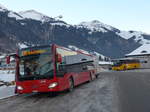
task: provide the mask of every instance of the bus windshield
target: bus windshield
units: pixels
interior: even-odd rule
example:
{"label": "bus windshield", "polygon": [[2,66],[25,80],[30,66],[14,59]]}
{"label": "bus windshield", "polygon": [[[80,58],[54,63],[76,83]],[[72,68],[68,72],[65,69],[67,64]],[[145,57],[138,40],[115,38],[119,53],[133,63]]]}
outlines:
{"label": "bus windshield", "polygon": [[53,66],[54,68],[52,60],[52,54],[48,53],[44,53],[42,54],[37,54],[24,56],[20,57],[19,62],[19,79],[22,80],[30,80],[37,79],[52,78],[53,76]]}
{"label": "bus windshield", "polygon": [[114,62],[113,66],[115,67],[116,66],[121,66],[123,64],[120,62]]}

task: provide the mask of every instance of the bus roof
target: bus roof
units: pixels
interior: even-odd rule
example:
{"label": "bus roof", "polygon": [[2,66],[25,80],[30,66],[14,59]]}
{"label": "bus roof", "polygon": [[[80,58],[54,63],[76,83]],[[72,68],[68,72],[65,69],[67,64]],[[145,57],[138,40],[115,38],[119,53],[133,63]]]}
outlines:
{"label": "bus roof", "polygon": [[129,57],[131,58],[124,58],[112,59],[112,61],[116,61],[127,60],[140,60],[135,58]]}
{"label": "bus roof", "polygon": [[56,47],[61,48],[65,50],[77,52],[77,53],[87,55],[88,56],[92,56],[93,58],[93,55],[89,53],[86,53],[81,50],[79,50],[75,51],[69,48],[57,45],[58,44],[50,44],[48,45],[43,45],[33,46],[25,48],[19,49],[19,51],[22,51],[30,49],[35,49],[49,47],[55,45]]}
{"label": "bus roof", "polygon": [[25,48],[19,49],[20,50],[24,50],[37,48],[43,48],[53,46],[51,45],[41,45],[37,46],[33,46]]}

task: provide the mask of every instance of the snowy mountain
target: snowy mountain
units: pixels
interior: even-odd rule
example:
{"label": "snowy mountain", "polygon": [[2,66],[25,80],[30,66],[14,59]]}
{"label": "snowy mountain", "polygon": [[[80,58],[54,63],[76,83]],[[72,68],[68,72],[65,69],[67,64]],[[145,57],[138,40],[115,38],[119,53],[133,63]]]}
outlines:
{"label": "snowy mountain", "polygon": [[22,11],[18,13],[18,14],[24,18],[25,19],[31,19],[39,21],[46,22],[52,20],[53,20],[53,19],[41,13],[34,10],[29,10],[25,11]]}
{"label": "snowy mountain", "polygon": [[78,26],[80,29],[81,27],[89,29],[89,33],[92,34],[94,32],[98,32],[107,33],[111,31],[114,32],[119,36],[123,38],[128,40],[128,39],[136,41],[134,42],[138,42],[138,43],[143,45],[144,44],[150,44],[150,34],[148,34],[138,31],[122,31],[116,28],[109,25],[103,23],[97,20],[94,20],[90,22],[81,22]]}
{"label": "snowy mountain", "polygon": [[22,16],[17,13],[16,13],[12,11],[11,10],[8,14],[8,17],[12,18],[16,18],[14,19],[19,20],[24,19]]}
{"label": "snowy mountain", "polygon": [[116,32],[117,35],[121,36],[121,37],[126,39],[130,39],[134,40],[134,41],[139,43],[143,45],[144,44],[150,44],[150,35],[139,31],[122,31],[118,32],[120,33]]}
{"label": "snowy mountain", "polygon": [[0,4],[0,11],[7,11],[7,8]]}
{"label": "snowy mountain", "polygon": [[10,10],[9,10],[2,5],[0,3],[0,12],[5,13],[7,13],[8,17],[17,19],[17,20],[21,19],[19,20],[24,19],[22,16],[17,13]]}
{"label": "snowy mountain", "polygon": [[30,19],[38,21],[41,21],[42,23],[47,22],[52,22],[50,24],[54,26],[63,26],[70,27],[70,25],[58,19],[49,17],[46,15],[41,13],[34,10],[29,10],[25,11],[22,11],[18,13],[19,15],[23,17],[23,19]]}
{"label": "snowy mountain", "polygon": [[[0,52],[6,52],[4,53],[14,52],[18,47],[20,48],[28,46],[46,44],[50,44],[54,43],[65,47],[68,47],[68,45],[76,46],[77,47],[85,50],[86,51],[92,52],[94,51],[104,55],[108,57],[114,57],[112,58],[120,57],[124,56],[124,55],[129,53],[136,49],[140,46],[142,42],[147,43],[147,40],[150,40],[150,35],[143,34],[139,35],[137,31],[136,33],[131,31],[125,33],[125,32],[121,31],[118,29],[109,25],[103,23],[97,20],[94,20],[90,22],[83,22],[78,25],[72,25],[60,20],[46,16],[46,15],[41,13],[34,10],[30,10],[19,12],[19,13],[11,11],[2,6],[1,5],[0,18]],[[123,36],[126,34],[128,36]]]}
{"label": "snowy mountain", "polygon": [[82,22],[77,26],[80,27],[86,28],[92,31],[93,32],[98,32],[96,31],[101,32],[106,33],[106,32],[115,30],[115,28],[109,25],[103,23],[97,20],[94,20],[90,22]]}

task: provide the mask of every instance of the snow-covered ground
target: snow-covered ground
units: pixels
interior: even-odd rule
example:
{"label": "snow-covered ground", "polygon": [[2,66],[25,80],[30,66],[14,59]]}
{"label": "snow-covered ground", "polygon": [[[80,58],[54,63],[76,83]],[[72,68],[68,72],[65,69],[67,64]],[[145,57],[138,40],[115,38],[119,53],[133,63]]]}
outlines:
{"label": "snow-covered ground", "polygon": [[15,75],[14,71],[10,71],[0,70],[0,81],[9,82],[16,80],[15,79]]}
{"label": "snow-covered ground", "polygon": [[11,96],[17,95],[15,93],[15,86],[14,85],[12,86],[4,86],[0,87],[0,99],[7,98]]}
{"label": "snow-covered ground", "polygon": [[[16,95],[15,94],[14,92],[15,90],[15,85],[11,86],[10,86],[2,85],[4,86],[0,86],[0,99],[6,98],[12,96]],[[0,81],[9,82],[14,81],[15,80],[15,76],[14,71],[2,70],[0,70]]]}

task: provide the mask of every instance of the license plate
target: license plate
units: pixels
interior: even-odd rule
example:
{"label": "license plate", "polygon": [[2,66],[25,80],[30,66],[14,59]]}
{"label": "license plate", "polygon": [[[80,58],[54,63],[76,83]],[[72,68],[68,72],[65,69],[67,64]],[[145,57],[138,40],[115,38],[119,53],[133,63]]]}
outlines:
{"label": "license plate", "polygon": [[38,90],[34,90],[31,92],[36,93],[38,92]]}

